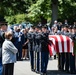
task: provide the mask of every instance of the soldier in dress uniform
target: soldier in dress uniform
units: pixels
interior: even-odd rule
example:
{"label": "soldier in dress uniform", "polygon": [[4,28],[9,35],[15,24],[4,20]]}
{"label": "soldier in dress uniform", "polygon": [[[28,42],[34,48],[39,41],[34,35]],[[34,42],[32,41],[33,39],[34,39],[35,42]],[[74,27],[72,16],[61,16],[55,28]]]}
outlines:
{"label": "soldier in dress uniform", "polygon": [[47,68],[49,56],[48,43],[48,37],[49,33],[47,31],[47,27],[45,26],[42,27],[42,32],[41,45],[41,75],[47,75]]}
{"label": "soldier in dress uniform", "polygon": [[[69,65],[71,65],[69,64],[69,53],[67,52],[66,53],[63,53],[63,57],[62,60],[64,60],[64,64],[65,64],[65,70],[66,72],[69,72]],[[66,25],[64,26],[64,34],[65,36],[69,36],[69,32],[68,32],[68,25]],[[62,61],[63,64],[63,61]],[[65,59],[65,60],[64,60]]]}
{"label": "soldier in dress uniform", "polygon": [[40,67],[41,61],[41,36],[42,34],[41,27],[37,26],[35,29],[35,53],[36,57],[35,61],[36,65],[36,70],[35,68],[36,73],[40,73],[40,71],[41,65]]}
{"label": "soldier in dress uniform", "polygon": [[74,52],[72,53],[70,53],[70,73],[72,74],[76,74],[75,70],[76,72],[75,67],[75,58],[76,52],[75,54],[76,51],[75,51],[76,49],[76,26],[73,26],[72,29],[72,34],[71,39],[73,40],[74,46],[74,51],[73,49]]}
{"label": "soldier in dress uniform", "polygon": [[[68,72],[69,72],[69,66],[71,69],[71,65],[70,62],[71,58],[69,58],[73,56],[71,56],[72,54],[67,52],[66,54],[65,52],[65,71]],[[64,35],[70,37],[72,40],[73,36],[72,31],[72,26],[70,25],[67,30],[68,31],[64,33]]]}
{"label": "soldier in dress uniform", "polygon": [[[59,68],[58,66],[59,70],[64,71],[64,70],[68,71],[69,69],[69,61],[68,54],[66,53],[63,53],[59,54],[58,63],[59,61]],[[63,35],[68,36],[69,35],[68,32],[68,25],[64,25],[60,32],[58,32],[59,35]],[[65,70],[64,68],[65,65]]]}
{"label": "soldier in dress uniform", "polygon": [[35,47],[35,41],[34,43],[35,37],[34,30],[35,29],[31,28],[28,33],[27,35],[28,41],[29,39],[28,45],[28,49],[30,52],[30,57],[31,69],[33,71],[35,71],[35,60],[33,59],[35,59],[34,55]]}

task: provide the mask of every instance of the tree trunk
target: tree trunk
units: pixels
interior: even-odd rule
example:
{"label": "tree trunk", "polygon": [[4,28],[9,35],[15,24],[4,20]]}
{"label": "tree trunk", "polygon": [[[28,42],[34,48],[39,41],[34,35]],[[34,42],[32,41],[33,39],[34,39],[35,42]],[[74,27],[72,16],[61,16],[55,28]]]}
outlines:
{"label": "tree trunk", "polygon": [[47,19],[46,19],[42,16],[40,16],[42,26],[43,26],[47,23]]}
{"label": "tree trunk", "polygon": [[2,15],[0,15],[0,22],[5,21],[4,16]]}
{"label": "tree trunk", "polygon": [[56,19],[57,21],[58,17],[58,0],[51,0],[52,2],[52,19],[51,24],[53,24]]}

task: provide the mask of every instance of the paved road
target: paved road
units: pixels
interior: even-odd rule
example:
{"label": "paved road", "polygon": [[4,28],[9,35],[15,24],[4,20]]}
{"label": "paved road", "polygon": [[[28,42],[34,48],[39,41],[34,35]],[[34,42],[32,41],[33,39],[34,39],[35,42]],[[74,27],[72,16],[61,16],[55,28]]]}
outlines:
{"label": "paved road", "polygon": [[[19,61],[15,64],[14,75],[40,75],[38,74],[37,74],[31,71],[30,66],[30,62],[28,61]],[[74,74],[69,74],[62,72],[58,71],[57,64],[58,64],[57,60],[49,60],[47,71],[48,75],[72,75]]]}

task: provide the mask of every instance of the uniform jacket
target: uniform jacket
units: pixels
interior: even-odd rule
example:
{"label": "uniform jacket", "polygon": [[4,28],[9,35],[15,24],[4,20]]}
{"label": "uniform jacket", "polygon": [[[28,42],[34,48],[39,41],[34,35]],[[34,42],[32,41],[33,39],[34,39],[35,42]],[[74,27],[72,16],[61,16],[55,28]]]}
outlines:
{"label": "uniform jacket", "polygon": [[34,51],[35,49],[35,41],[34,43],[35,39],[35,33],[33,32],[29,32],[27,35],[28,40],[29,38],[28,48],[30,51]]}

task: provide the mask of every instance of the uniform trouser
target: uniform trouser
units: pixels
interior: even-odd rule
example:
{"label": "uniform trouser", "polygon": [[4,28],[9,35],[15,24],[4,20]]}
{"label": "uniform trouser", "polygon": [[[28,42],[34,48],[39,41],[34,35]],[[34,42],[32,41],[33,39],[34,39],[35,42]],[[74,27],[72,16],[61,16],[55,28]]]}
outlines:
{"label": "uniform trouser", "polygon": [[56,59],[56,55],[54,55],[54,59]]}
{"label": "uniform trouser", "polygon": [[35,50],[33,54],[34,56],[34,60],[33,58],[34,61],[33,63],[34,65],[33,64],[35,72],[36,70],[36,51]]}
{"label": "uniform trouser", "polygon": [[9,63],[11,64],[4,64],[3,67],[3,75],[13,75],[14,65],[14,63]]}
{"label": "uniform trouser", "polygon": [[40,70],[41,64],[40,66],[41,62],[41,52],[36,52],[36,71],[39,72],[40,72]]}
{"label": "uniform trouser", "polygon": [[70,54],[70,72],[75,72],[75,55],[73,56],[71,52]]}
{"label": "uniform trouser", "polygon": [[30,51],[30,59],[31,65],[31,69],[34,70],[34,51]]}
{"label": "uniform trouser", "polygon": [[41,52],[41,71],[42,73],[46,73],[48,63],[49,53],[47,52]]}
{"label": "uniform trouser", "polygon": [[61,61],[61,53],[59,53],[58,56],[58,70],[61,70],[61,64],[62,66]]}
{"label": "uniform trouser", "polygon": [[70,63],[68,62],[70,62],[69,58],[70,60],[69,53],[65,53],[65,59],[66,57],[65,64],[65,71],[69,72],[67,71],[69,71]]}
{"label": "uniform trouser", "polygon": [[61,60],[61,70],[64,70],[65,62],[65,53],[61,53],[61,58],[60,56]]}

